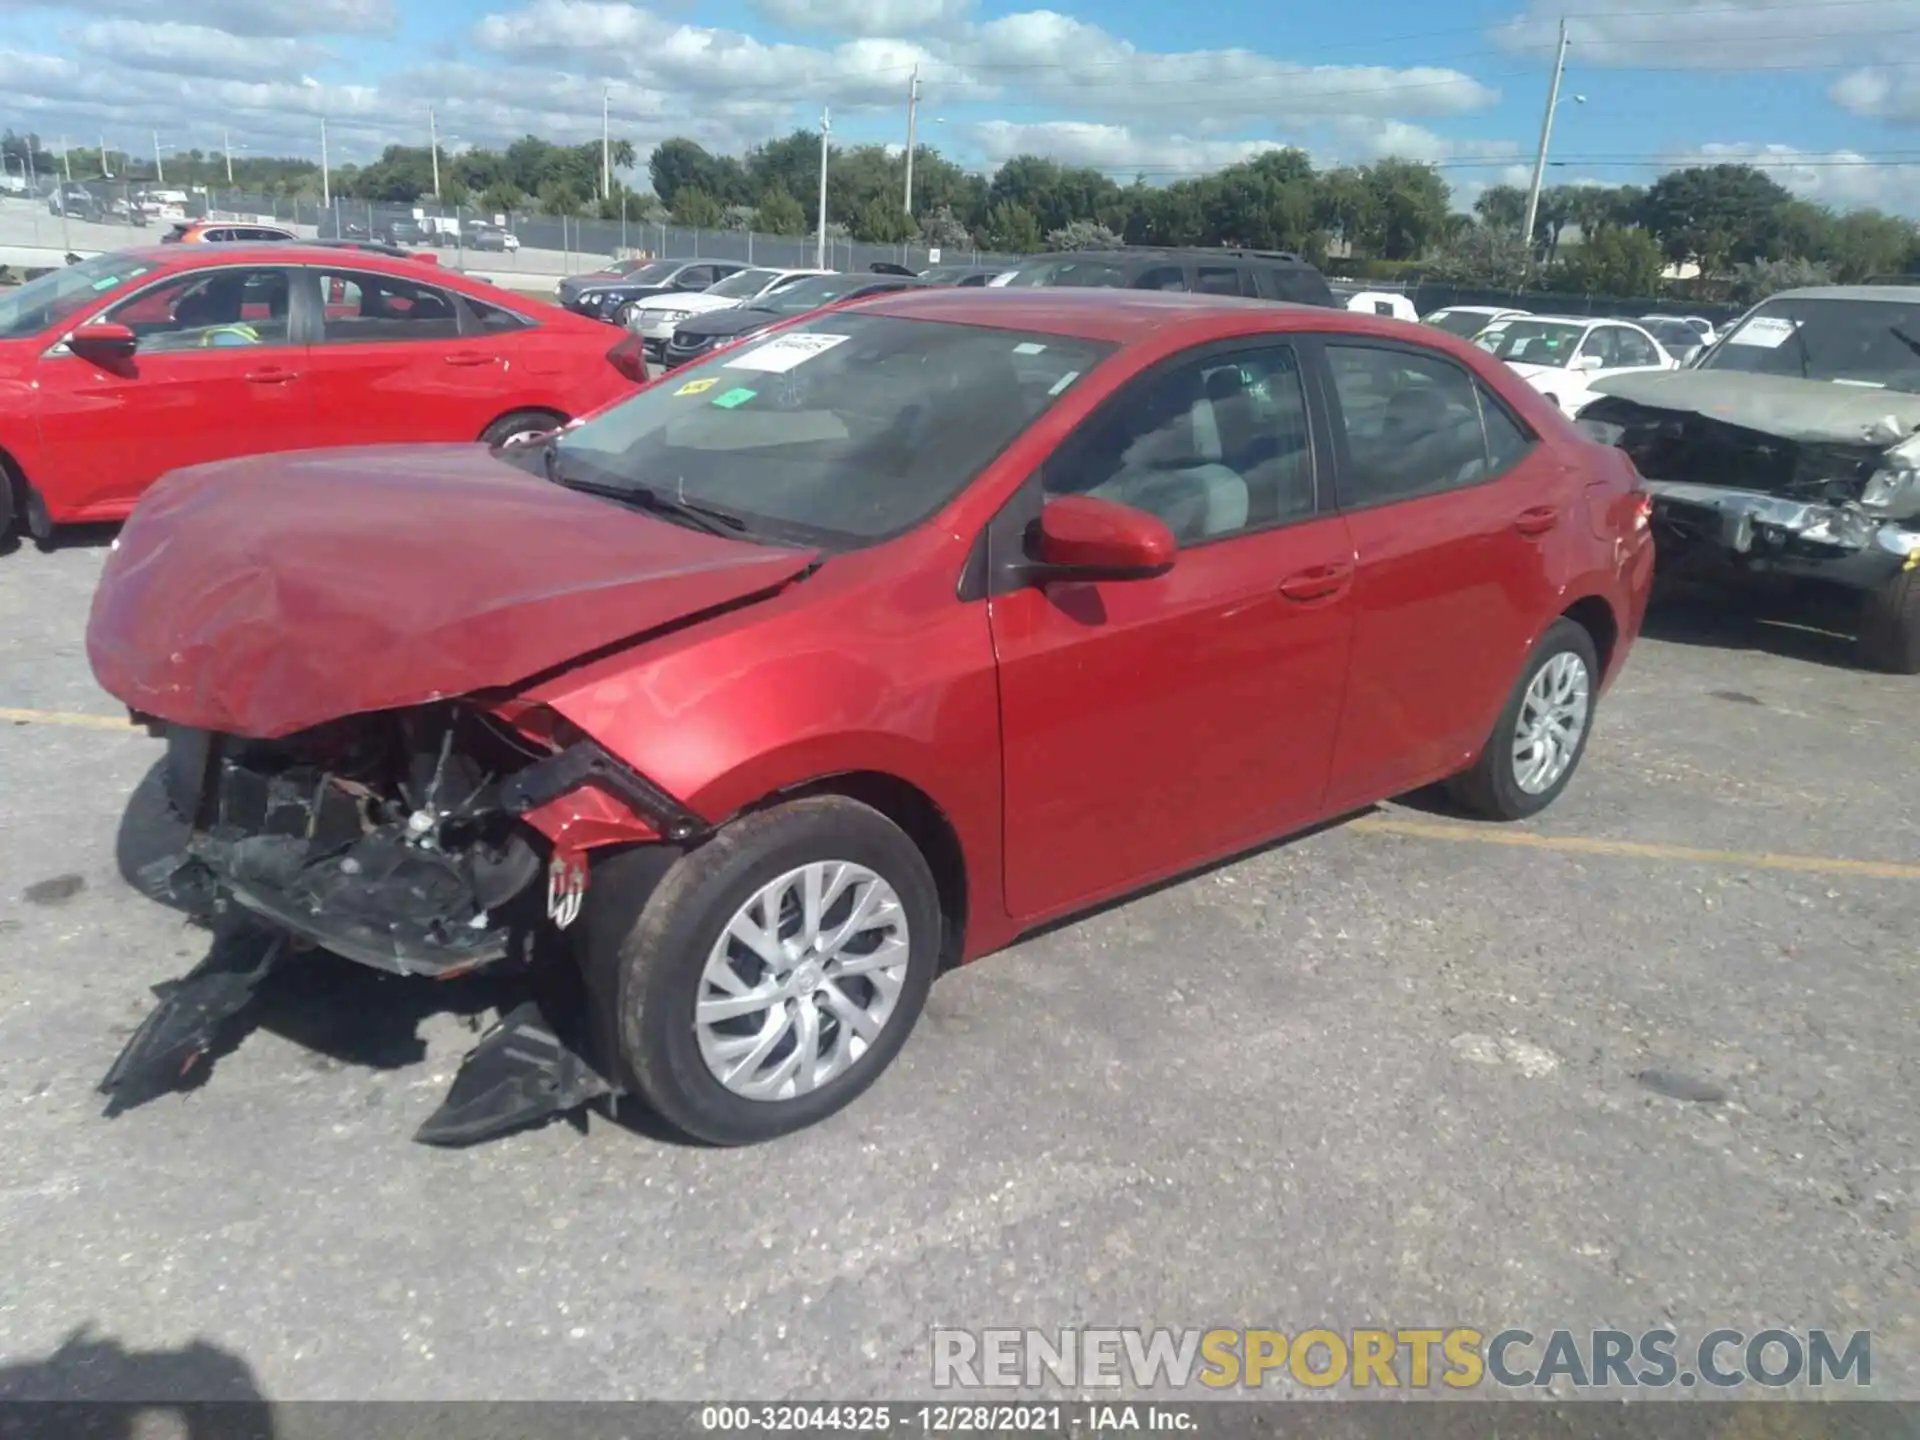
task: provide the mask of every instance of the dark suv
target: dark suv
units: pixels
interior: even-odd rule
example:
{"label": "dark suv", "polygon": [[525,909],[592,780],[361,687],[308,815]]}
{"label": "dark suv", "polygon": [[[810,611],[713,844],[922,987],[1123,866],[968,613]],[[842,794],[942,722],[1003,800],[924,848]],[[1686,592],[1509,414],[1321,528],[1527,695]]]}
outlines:
{"label": "dark suv", "polygon": [[1120,250],[1084,251],[1035,256],[1021,263],[1003,284],[1014,286],[1064,286],[1168,290],[1247,297],[1339,308],[1325,277],[1310,262],[1291,252],[1217,248],[1128,247]]}

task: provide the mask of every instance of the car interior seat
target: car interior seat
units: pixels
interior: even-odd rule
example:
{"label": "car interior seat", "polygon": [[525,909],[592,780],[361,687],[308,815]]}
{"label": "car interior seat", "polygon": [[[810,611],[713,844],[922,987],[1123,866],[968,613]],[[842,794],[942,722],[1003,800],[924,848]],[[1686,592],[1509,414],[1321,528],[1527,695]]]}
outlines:
{"label": "car interior seat", "polygon": [[1240,530],[1248,523],[1249,495],[1247,482],[1222,456],[1219,424],[1198,372],[1187,368],[1165,378],[1135,410],[1118,417],[1129,427],[1117,472],[1092,487],[1087,493],[1148,511],[1163,520],[1181,543]]}

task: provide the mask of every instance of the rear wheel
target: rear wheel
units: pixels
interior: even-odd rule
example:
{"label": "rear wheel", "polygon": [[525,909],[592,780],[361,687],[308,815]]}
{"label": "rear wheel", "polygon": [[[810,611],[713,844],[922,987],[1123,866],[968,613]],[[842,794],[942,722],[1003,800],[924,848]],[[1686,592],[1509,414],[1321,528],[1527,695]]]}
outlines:
{"label": "rear wheel", "polygon": [[513,412],[500,418],[487,428],[479,438],[482,443],[494,448],[514,443],[522,443],[559,428],[566,423],[566,417],[551,411],[530,409]]}
{"label": "rear wheel", "polygon": [[936,886],[926,861],[909,837],[878,811],[840,796],[815,796],[745,816],[670,864],[629,927],[590,938],[584,959],[599,1032],[622,1078],[666,1121],[694,1137],[725,1146],[766,1140],[813,1124],[846,1106],[874,1082],[903,1046],[925,1003],[939,959],[942,926]]}
{"label": "rear wheel", "polygon": [[1493,820],[1518,820],[1542,811],[1566,788],[1583,754],[1590,731],[1600,675],[1595,647],[1587,629],[1563,616],[1551,625],[1534,648],[1475,766],[1449,783],[1450,792],[1464,807]]}
{"label": "rear wheel", "polygon": [[1920,584],[1916,584],[1917,571],[1907,568],[1863,596],[1856,651],[1862,665],[1885,672],[1906,675],[1920,674]]}

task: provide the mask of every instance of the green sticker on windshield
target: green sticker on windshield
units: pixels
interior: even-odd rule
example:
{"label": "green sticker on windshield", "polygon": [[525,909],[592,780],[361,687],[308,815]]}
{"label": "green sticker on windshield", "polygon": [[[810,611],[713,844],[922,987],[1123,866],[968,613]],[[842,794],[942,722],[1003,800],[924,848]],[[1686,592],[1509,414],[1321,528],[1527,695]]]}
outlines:
{"label": "green sticker on windshield", "polygon": [[755,397],[756,390],[741,387],[727,391],[713,399],[712,405],[723,408],[734,408]]}

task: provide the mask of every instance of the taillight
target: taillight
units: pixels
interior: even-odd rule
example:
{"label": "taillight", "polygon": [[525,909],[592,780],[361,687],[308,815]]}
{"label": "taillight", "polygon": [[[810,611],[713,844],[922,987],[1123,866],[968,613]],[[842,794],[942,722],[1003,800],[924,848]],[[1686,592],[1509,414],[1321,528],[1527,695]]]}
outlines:
{"label": "taillight", "polygon": [[1653,510],[1653,500],[1651,495],[1643,490],[1637,490],[1632,497],[1632,525],[1636,533],[1646,532],[1650,527]]}
{"label": "taillight", "polygon": [[642,338],[636,334],[629,334],[614,346],[607,354],[608,361],[626,377],[635,383],[645,385],[649,379]]}

